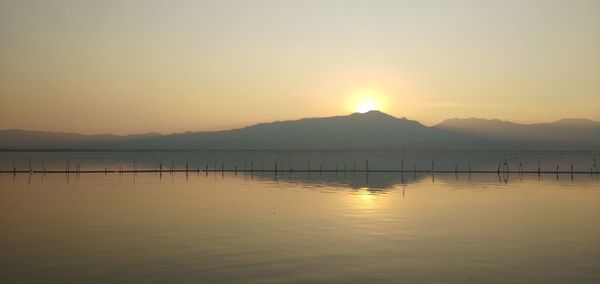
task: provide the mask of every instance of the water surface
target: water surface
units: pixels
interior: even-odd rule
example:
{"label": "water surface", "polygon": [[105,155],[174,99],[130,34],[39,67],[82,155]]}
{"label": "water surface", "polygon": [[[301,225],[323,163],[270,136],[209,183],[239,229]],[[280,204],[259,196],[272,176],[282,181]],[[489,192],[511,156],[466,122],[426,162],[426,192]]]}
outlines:
{"label": "water surface", "polygon": [[383,173],[368,174],[338,173],[309,174],[303,173],[260,174],[206,173],[140,174],[47,174],[0,174],[0,282],[161,282],[250,283],[315,282],[362,283],[367,281],[420,283],[424,282],[481,283],[599,283],[600,277],[600,181],[596,175],[523,175],[512,175],[505,179],[494,174],[460,175],[449,174],[443,175]]}

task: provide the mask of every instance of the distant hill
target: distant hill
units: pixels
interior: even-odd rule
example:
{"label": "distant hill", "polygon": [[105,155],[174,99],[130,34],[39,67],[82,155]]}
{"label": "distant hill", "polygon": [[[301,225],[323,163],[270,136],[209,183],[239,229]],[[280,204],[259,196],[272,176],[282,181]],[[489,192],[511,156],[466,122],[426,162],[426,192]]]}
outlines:
{"label": "distant hill", "polygon": [[354,113],[349,115],[320,118],[307,118],[290,121],[280,121],[258,124],[238,129],[220,131],[190,132],[165,135],[154,133],[121,136],[107,134],[93,135],[17,130],[0,130],[0,149],[15,149],[26,150],[30,149],[117,150],[263,150],[382,150],[407,148],[416,149],[456,149],[465,150],[478,149],[482,150],[493,149],[598,149],[600,144],[600,127],[598,123],[586,120],[562,120],[554,123],[530,125],[524,125],[496,120],[470,119],[449,119],[433,127],[427,127],[416,121],[394,117],[378,111],[371,111],[366,113]]}
{"label": "distant hill", "polygon": [[469,135],[473,135],[481,138],[503,142],[526,141],[548,141],[563,142],[574,141],[595,144],[599,144],[600,140],[600,123],[591,120],[583,119],[564,119],[554,122],[549,123],[527,124],[520,124],[494,119],[494,120],[475,118],[462,119],[456,118],[452,118],[444,121],[434,127],[436,128]]}
{"label": "distant hill", "polygon": [[122,136],[109,134],[101,134],[87,135],[76,133],[34,131],[14,129],[9,130],[0,130],[0,149],[77,149],[92,145],[112,144],[122,142],[134,140],[154,138],[162,135],[158,133],[152,133]]}
{"label": "distant hill", "polygon": [[372,111],[364,114],[356,113],[345,116],[339,116],[323,118],[308,118],[291,121],[281,121],[259,124],[239,129],[224,131],[186,133],[164,136],[157,139],[152,139],[147,146],[151,148],[196,148],[243,149],[355,149],[400,148],[406,145],[417,145],[441,141],[449,143],[464,142],[471,140],[463,135],[450,132],[445,130],[429,128],[415,121],[394,117],[378,111]]}

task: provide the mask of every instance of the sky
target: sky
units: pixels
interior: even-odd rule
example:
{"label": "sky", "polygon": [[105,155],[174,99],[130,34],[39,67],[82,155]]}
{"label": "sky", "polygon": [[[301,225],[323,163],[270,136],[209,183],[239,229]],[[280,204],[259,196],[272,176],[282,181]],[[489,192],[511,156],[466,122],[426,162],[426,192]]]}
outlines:
{"label": "sky", "polygon": [[60,1],[0,0],[0,129],[23,129],[70,132],[123,134],[153,132],[165,133],[236,128],[260,122],[340,115],[375,108],[398,117],[406,117],[430,125],[455,117],[495,118],[525,123],[553,121],[563,118],[587,118],[600,121],[600,1],[567,0],[439,1],[314,0],[292,1],[279,0],[147,1]]}

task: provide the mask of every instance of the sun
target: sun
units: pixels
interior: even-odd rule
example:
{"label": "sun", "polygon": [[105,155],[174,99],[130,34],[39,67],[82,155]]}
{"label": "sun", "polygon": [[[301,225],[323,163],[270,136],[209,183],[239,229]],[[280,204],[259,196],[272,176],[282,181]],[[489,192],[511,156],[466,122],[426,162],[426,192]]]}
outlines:
{"label": "sun", "polygon": [[355,89],[347,99],[346,102],[346,110],[353,112],[364,113],[375,110],[380,111],[386,111],[388,103],[387,97],[385,96],[383,92],[378,89],[372,88],[363,88],[359,89]]}
{"label": "sun", "polygon": [[375,98],[368,96],[364,97],[362,97],[358,100],[357,105],[357,111],[361,113],[365,113],[374,110],[378,110],[379,108],[378,102]]}

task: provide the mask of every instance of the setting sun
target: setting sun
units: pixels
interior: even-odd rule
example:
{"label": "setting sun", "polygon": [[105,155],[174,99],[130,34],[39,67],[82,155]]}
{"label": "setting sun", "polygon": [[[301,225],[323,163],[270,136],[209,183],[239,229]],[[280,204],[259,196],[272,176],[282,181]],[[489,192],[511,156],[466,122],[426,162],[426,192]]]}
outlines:
{"label": "setting sun", "polygon": [[365,113],[372,110],[378,110],[378,106],[377,102],[374,98],[370,97],[364,97],[359,100],[357,108],[357,111],[361,113]]}
{"label": "setting sun", "polygon": [[385,108],[386,102],[385,98],[380,91],[372,89],[363,89],[353,93],[348,102],[348,108],[352,111],[361,113],[365,113],[374,110],[384,111],[383,108]]}

